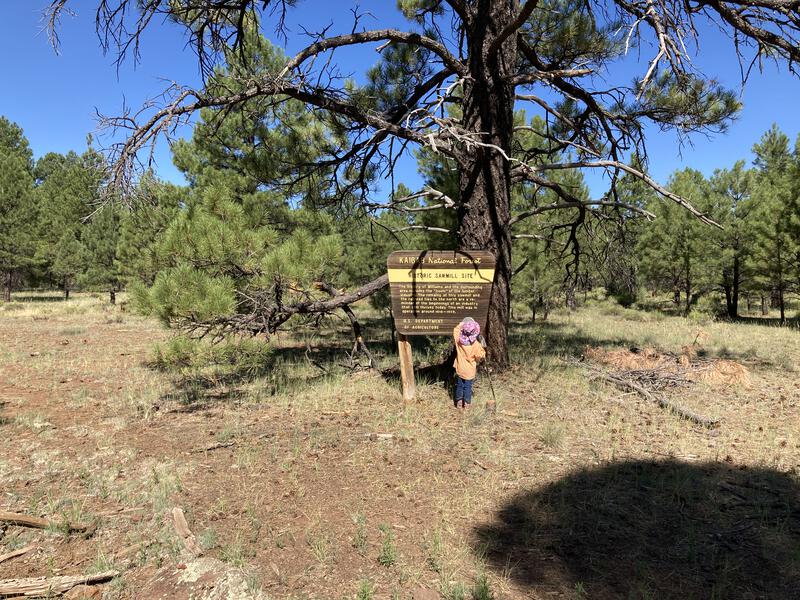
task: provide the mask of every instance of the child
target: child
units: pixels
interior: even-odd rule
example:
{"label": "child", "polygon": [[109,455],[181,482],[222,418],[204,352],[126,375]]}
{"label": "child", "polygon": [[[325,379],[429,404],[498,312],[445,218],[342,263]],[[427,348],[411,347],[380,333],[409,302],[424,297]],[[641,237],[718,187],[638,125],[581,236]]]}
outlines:
{"label": "child", "polygon": [[477,340],[480,333],[480,326],[472,317],[467,317],[455,327],[453,332],[456,350],[456,358],[454,364],[456,374],[455,407],[465,409],[470,406],[472,398],[472,387],[477,371],[477,362],[485,357],[485,350]]}

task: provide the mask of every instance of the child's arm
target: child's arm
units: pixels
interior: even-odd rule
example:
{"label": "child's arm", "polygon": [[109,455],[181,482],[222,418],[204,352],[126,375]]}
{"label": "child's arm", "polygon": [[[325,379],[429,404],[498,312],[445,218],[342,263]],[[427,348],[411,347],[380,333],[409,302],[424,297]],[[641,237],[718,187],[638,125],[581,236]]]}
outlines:
{"label": "child's arm", "polygon": [[459,342],[459,338],[461,331],[462,324],[460,323],[458,324],[457,324],[453,331],[453,336],[454,342],[457,346]]}

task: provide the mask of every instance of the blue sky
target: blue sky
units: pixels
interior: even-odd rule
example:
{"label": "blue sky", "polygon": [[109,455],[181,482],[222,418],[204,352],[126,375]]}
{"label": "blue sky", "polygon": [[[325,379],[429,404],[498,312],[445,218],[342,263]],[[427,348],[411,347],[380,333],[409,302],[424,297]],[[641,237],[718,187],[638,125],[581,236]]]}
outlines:
{"label": "blue sky", "polygon": [[[98,0],[72,0],[71,5],[78,15],[64,18],[61,29],[61,54],[55,55],[43,30],[39,10],[48,4],[48,0],[9,2],[2,13],[6,21],[4,34],[0,39],[0,55],[4,56],[6,91],[0,95],[0,114],[21,125],[37,158],[49,151],[83,150],[87,133],[96,129],[95,111],[118,115],[126,104],[134,110],[165,87],[165,80],[196,85],[199,80],[196,63],[178,28],[166,24],[153,27],[143,42],[141,63],[126,62],[117,73],[113,55],[103,55],[94,28],[93,8]],[[754,71],[741,97],[745,106],[738,119],[731,124],[728,133],[710,138],[695,136],[681,148],[675,135],[651,129],[648,138],[651,172],[658,181],[665,182],[673,170],[691,165],[709,175],[717,168],[729,167],[738,159],[753,160],[750,150],[754,142],[776,121],[793,142],[800,131],[800,120],[797,116],[800,81],[768,63],[762,73]],[[350,2],[306,0],[293,12],[289,25],[292,30],[285,50],[291,54],[306,43],[299,24],[312,31],[333,22],[337,33],[349,31],[350,13],[330,8],[350,6]],[[701,28],[702,53],[695,57],[696,65],[728,87],[739,90],[739,68],[728,42],[717,32],[706,26]],[[365,16],[365,26],[390,26],[404,23],[391,0],[362,3],[375,17]],[[365,53],[343,52],[339,54],[343,70],[357,75],[374,62],[377,55],[370,50]],[[182,181],[171,162],[168,147],[161,143],[156,156],[158,173],[167,180]],[[395,178],[413,188],[420,184],[412,161],[404,162]],[[598,175],[587,179],[594,196],[603,192],[603,182]],[[632,74],[614,73],[614,77],[632,78]]]}

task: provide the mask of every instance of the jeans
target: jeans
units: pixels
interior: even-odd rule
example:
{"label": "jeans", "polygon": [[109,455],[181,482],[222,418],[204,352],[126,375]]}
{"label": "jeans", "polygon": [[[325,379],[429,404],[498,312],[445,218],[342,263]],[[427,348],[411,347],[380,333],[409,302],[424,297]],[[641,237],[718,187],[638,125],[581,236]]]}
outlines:
{"label": "jeans", "polygon": [[455,399],[456,402],[463,400],[465,404],[471,404],[473,389],[473,380],[466,380],[456,376]]}

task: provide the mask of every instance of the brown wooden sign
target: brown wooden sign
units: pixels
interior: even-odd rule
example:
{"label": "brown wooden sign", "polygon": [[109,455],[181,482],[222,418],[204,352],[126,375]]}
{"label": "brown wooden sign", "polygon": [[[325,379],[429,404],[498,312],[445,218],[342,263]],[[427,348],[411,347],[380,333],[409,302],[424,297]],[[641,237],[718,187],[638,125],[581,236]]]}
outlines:
{"label": "brown wooden sign", "polygon": [[397,331],[404,335],[451,335],[454,328],[464,317],[472,317],[485,329],[492,283],[494,278],[495,258],[491,253],[484,251],[395,251],[388,257],[387,264],[393,315]]}

